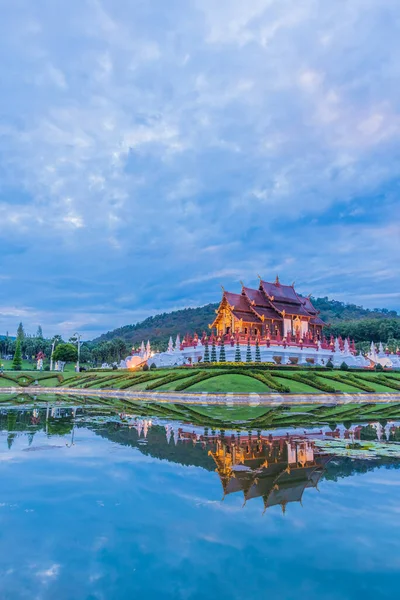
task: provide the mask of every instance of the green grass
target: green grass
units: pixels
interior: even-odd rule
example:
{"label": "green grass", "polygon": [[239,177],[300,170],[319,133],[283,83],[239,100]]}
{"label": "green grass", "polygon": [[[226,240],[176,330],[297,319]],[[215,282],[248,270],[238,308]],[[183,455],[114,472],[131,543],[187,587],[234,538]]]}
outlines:
{"label": "green grass", "polygon": [[[325,393],[313,386],[322,382],[342,393],[367,393],[357,386],[357,377],[360,384],[368,385],[375,392],[396,394],[396,390],[385,385],[384,380],[400,383],[400,373],[394,372],[358,372],[301,370],[291,371],[285,369],[258,371],[256,367],[238,372],[227,372],[233,368],[221,365],[221,374],[215,369],[209,369],[205,366],[200,369],[163,369],[145,372],[113,371],[86,371],[78,374],[71,370],[62,373],[59,381],[56,373],[32,371],[5,371],[4,376],[0,378],[0,388],[9,387],[25,387],[37,379],[39,386],[71,388],[90,390],[95,394],[98,389],[137,391],[151,390],[160,391],[173,391],[184,388],[183,382],[188,381],[187,392],[254,393],[267,393],[271,391],[267,383],[250,376],[251,374],[264,373],[267,378],[287,387],[293,394],[318,394]],[[195,382],[200,373],[214,375],[208,379]],[[292,379],[296,374],[304,377],[304,381],[296,381]],[[342,381],[331,380],[334,375],[339,375]],[[382,378],[382,382],[373,381],[374,377]]]}
{"label": "green grass", "polygon": [[187,388],[191,392],[224,392],[231,391],[239,393],[250,393],[254,392],[259,393],[265,393],[269,391],[269,388],[262,382],[245,375],[233,375],[223,375],[217,376],[205,381],[197,383]]}

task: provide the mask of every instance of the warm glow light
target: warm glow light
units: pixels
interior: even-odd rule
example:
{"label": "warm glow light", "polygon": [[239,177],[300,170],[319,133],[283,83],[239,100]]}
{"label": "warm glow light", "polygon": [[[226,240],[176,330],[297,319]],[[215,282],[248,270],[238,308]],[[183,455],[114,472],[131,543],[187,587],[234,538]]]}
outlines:
{"label": "warm glow light", "polygon": [[128,358],[127,357],[126,362],[128,369],[135,369],[139,366],[144,362],[145,362],[142,357],[138,356],[132,356]]}

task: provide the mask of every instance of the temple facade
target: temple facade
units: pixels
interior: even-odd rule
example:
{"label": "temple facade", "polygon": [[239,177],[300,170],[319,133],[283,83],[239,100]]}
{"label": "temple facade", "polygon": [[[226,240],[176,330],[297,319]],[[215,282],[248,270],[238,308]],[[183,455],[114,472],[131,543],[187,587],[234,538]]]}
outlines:
{"label": "temple facade", "polygon": [[338,368],[344,362],[350,367],[372,368],[378,363],[385,368],[400,369],[400,350],[395,354],[390,354],[380,345],[378,350],[372,342],[370,354],[365,355],[357,354],[354,340],[338,338],[324,335],[324,329],[328,324],[323,321],[309,297],[300,296],[292,285],[283,285],[278,278],[272,283],[260,279],[258,290],[242,285],[241,293],[234,293],[223,290],[222,298],[208,332],[187,334],[182,340],[178,334],[175,342],[170,338],[167,351],[149,355],[145,360],[150,366],[153,362],[156,367],[188,365],[203,362],[267,362],[280,365],[306,365],[325,366],[329,363]]}
{"label": "temple facade", "polygon": [[252,336],[265,337],[271,340],[287,338],[289,336],[315,341],[321,340],[324,324],[309,297],[304,298],[298,295],[293,285],[282,285],[277,277],[274,283],[267,282],[260,279],[258,290],[243,286],[240,294],[228,292],[224,290],[215,320],[209,327],[215,331],[217,336]]}

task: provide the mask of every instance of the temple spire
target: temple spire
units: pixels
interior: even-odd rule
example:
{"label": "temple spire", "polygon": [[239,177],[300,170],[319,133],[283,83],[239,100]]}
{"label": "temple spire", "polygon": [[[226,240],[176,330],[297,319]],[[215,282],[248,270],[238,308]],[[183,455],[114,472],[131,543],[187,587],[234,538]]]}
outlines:
{"label": "temple spire", "polygon": [[279,286],[280,284],[279,275],[277,274],[276,276],[275,285]]}

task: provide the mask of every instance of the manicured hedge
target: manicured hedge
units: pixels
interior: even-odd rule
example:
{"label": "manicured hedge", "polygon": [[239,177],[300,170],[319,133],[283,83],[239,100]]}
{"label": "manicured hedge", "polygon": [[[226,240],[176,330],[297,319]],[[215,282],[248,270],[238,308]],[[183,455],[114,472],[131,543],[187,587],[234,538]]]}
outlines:
{"label": "manicured hedge", "polygon": [[272,379],[272,377],[256,371],[245,372],[241,369],[231,369],[227,370],[222,370],[210,372],[211,371],[205,371],[196,375],[188,381],[185,381],[175,387],[175,391],[182,391],[196,384],[211,378],[226,375],[240,375],[249,377],[258,380],[277,392],[286,393],[290,392],[288,387],[280,384]]}
{"label": "manicured hedge", "polygon": [[400,380],[397,380],[397,381],[393,378],[388,377],[384,375],[375,375],[377,376],[370,377],[366,377],[358,376],[358,378],[363,380],[364,381],[368,381],[379,384],[384,385],[392,389],[399,390],[400,390]]}
{"label": "manicured hedge", "polygon": [[[193,376],[193,372],[183,371],[179,372],[171,373],[163,377],[159,378],[155,381],[146,386],[146,390],[153,390],[166,384],[183,379],[189,378]],[[196,375],[200,375],[204,372],[201,372]]]}
{"label": "manicured hedge", "polygon": [[320,375],[323,377],[330,380],[336,381],[343,384],[352,385],[366,392],[371,393],[375,391],[372,387],[367,385],[368,384],[358,378],[349,374],[344,375],[335,373],[335,374],[332,373],[328,374]]}
{"label": "manicured hedge", "polygon": [[299,382],[324,392],[331,393],[337,393],[337,390],[331,386],[317,379],[315,375],[311,371],[308,375],[296,374],[292,374],[272,373],[272,377],[278,377],[295,381]]}
{"label": "manicured hedge", "polygon": [[277,392],[284,393],[290,393],[290,388],[278,382],[270,375],[266,373],[256,372],[249,375],[261,381],[267,385],[271,389]]}

